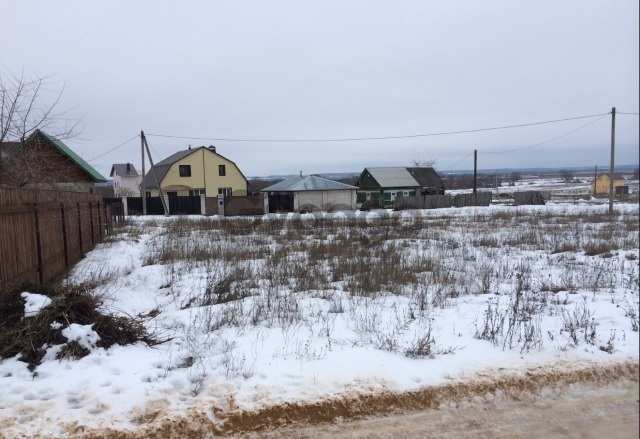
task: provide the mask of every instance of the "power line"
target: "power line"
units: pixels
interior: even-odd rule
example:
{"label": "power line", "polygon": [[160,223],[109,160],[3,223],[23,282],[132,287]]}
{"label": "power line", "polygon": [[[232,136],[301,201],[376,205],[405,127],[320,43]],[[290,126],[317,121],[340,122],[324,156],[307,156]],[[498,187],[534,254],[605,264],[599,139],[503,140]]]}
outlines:
{"label": "power line", "polygon": [[636,116],[640,115],[640,113],[636,112],[619,112],[619,111],[615,113],[619,115],[629,115]]}
{"label": "power line", "polygon": [[514,152],[526,149],[530,149],[555,141],[567,137],[572,134],[600,121],[604,118],[610,114],[606,113],[597,119],[593,120],[579,126],[564,133],[534,144],[524,146],[510,149],[494,151],[482,151],[483,154],[492,154],[507,153]]}
{"label": "power line", "polygon": [[[466,160],[474,154],[473,151],[469,153],[463,156],[458,156],[451,159],[443,159],[443,161],[449,161],[456,160],[454,163],[446,166],[452,170],[458,165]],[[455,158],[459,158],[457,161]]]}
{"label": "power line", "polygon": [[201,137],[171,135],[154,133],[147,134],[147,136],[192,140],[225,141],[225,142],[284,143],[339,142],[376,140],[387,140],[417,138],[450,135],[473,133],[518,128],[536,126],[582,119],[599,117],[610,114],[608,112],[595,114],[577,116],[551,120],[506,125],[484,128],[461,130],[436,132],[406,135],[400,135],[369,137],[324,138],[284,138],[280,139],[252,138]]}
{"label": "power line", "polygon": [[133,140],[138,137],[139,137],[139,134],[136,134],[112,148],[88,160],[89,162],[93,162],[100,158],[101,158],[115,151]]}

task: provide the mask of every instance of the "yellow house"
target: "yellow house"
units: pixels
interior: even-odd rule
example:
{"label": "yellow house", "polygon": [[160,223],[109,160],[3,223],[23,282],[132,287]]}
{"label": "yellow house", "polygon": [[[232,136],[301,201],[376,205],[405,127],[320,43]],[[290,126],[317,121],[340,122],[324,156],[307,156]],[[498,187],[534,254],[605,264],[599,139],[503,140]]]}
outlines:
{"label": "yellow house", "polygon": [[[595,195],[605,195],[609,193],[610,180],[608,174],[601,174],[595,178],[592,184],[592,193]],[[614,174],[613,186],[614,188],[614,193],[618,193],[616,188],[625,186],[625,181],[618,175]]]}
{"label": "yellow house", "polygon": [[216,197],[220,194],[227,196],[242,196],[247,195],[247,180],[236,164],[232,161],[217,153],[214,146],[204,146],[177,152],[154,165],[145,176],[142,184],[147,196],[159,196],[158,183],[166,195],[170,196],[205,195],[209,197]]}

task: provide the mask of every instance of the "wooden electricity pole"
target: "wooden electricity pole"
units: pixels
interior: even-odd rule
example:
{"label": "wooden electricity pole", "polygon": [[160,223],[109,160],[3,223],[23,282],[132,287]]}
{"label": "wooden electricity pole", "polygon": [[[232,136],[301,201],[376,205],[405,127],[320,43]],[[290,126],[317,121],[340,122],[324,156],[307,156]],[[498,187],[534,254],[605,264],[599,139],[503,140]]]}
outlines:
{"label": "wooden electricity pole", "polygon": [[141,144],[141,168],[142,174],[141,191],[141,195],[143,215],[147,215],[147,209],[145,181],[145,159],[144,138],[144,134],[142,130],[140,134]]}
{"label": "wooden electricity pole", "polygon": [[474,165],[473,184],[473,188],[474,202],[477,198],[477,149],[474,149]]}
{"label": "wooden electricity pole", "polygon": [[[160,184],[158,180],[157,172],[153,171],[152,174],[155,184],[158,188],[159,194],[165,215],[168,216],[170,213],[162,190]],[[141,138],[143,146],[148,156],[150,165],[150,171],[153,170],[154,164],[146,138],[146,137],[143,131],[141,131]]]}
{"label": "wooden electricity pole", "polygon": [[615,148],[615,125],[616,109],[614,106],[611,111],[611,137],[610,156],[609,179],[609,214],[613,215],[614,184]]}

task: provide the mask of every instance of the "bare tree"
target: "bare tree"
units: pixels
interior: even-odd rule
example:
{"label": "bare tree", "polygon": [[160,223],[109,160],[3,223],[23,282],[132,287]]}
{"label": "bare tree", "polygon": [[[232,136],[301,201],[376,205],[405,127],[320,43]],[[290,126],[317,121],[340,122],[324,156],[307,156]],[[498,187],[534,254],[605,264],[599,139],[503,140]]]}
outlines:
{"label": "bare tree", "polygon": [[70,119],[58,108],[63,92],[63,87],[52,96],[48,96],[52,83],[51,79],[40,77],[31,79],[21,76],[0,77],[0,183],[15,186],[24,186],[30,183],[45,183],[52,180],[54,169],[50,169],[52,165],[41,158],[40,151],[44,146],[40,137],[35,135],[41,130],[59,139],[68,139],[76,134],[78,122]]}

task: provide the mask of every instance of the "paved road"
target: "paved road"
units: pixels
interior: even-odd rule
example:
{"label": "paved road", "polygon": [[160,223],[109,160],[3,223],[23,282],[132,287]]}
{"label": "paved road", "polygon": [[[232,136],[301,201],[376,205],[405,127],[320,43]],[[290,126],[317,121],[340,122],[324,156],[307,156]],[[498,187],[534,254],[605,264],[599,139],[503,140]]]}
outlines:
{"label": "paved road", "polygon": [[269,433],[251,434],[243,437],[254,438],[329,438],[333,439],[350,438],[399,438],[403,439],[424,438],[534,438],[554,439],[559,438],[600,438],[611,439],[639,437],[639,382],[621,381],[614,384],[602,387],[580,384],[562,392],[547,391],[543,396],[529,397],[517,401],[500,399],[485,401],[468,402],[456,407],[448,407],[437,410],[428,410],[384,417],[369,418],[356,421],[305,427],[288,427]]}

